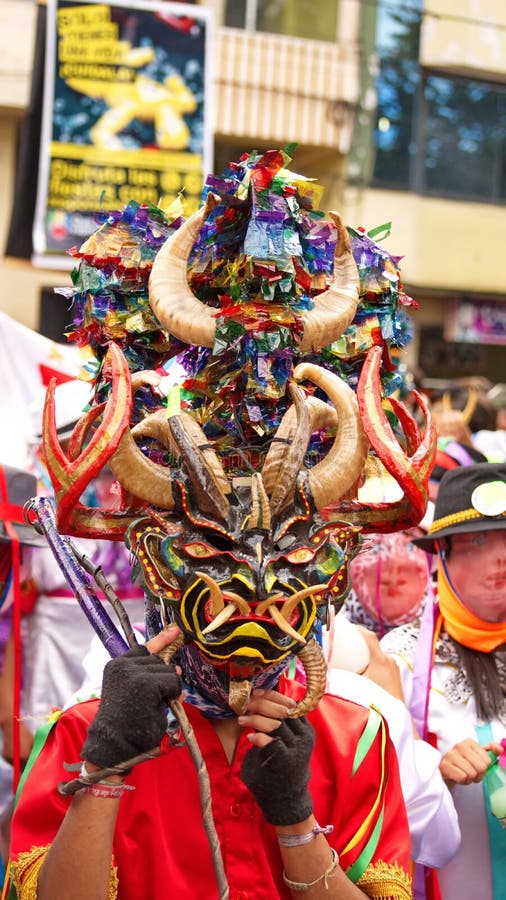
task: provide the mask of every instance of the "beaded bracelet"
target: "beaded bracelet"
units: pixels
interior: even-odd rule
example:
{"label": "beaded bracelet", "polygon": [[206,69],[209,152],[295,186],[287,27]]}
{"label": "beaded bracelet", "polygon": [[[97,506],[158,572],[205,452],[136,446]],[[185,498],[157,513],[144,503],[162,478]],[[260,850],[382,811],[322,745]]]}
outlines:
{"label": "beaded bracelet", "polygon": [[312,840],[319,834],[329,835],[334,829],[334,825],[327,825],[322,828],[317,822],[310,832],[302,834],[279,834],[277,835],[280,846],[285,847],[294,847],[303,845],[308,843]]}
{"label": "beaded bracelet", "polygon": [[334,848],[330,848],[332,856],[331,863],[323,874],[314,880],[308,883],[292,881],[287,877],[285,872],[283,872],[283,878],[284,882],[292,891],[299,892],[306,892],[323,880],[325,885],[325,889],[328,889],[328,879],[335,875],[339,862],[339,857]]}

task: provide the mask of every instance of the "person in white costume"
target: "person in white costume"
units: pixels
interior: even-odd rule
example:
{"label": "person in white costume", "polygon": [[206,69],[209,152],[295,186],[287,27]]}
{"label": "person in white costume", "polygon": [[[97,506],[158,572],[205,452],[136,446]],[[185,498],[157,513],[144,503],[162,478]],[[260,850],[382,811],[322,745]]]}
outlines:
{"label": "person in white costume", "polygon": [[350,623],[341,612],[331,623],[329,632],[324,632],[323,644],[328,666],[328,691],[368,707],[373,704],[385,717],[398,757],[402,791],[406,805],[411,839],[411,854],[413,861],[425,866],[438,868],[447,864],[455,854],[460,844],[460,832],[457,815],[452,799],[439,770],[441,753],[416,735],[411,717],[405,705],[399,671],[394,661],[382,651],[375,633]]}
{"label": "person in white costume", "polygon": [[506,734],[506,464],[480,463],[451,470],[443,476],[436,502],[434,520],[427,536],[416,541],[419,546],[438,555],[437,602],[421,619],[393,630],[381,642],[382,649],[393,655],[400,669],[405,700],[421,733],[437,745],[442,754],[440,770],[451,790],[458,814],[462,837],[461,849],[437,875],[443,900],[464,900],[478,897],[482,900],[503,900],[506,896],[506,832],[487,810],[487,795],[484,777],[491,761],[488,750],[505,760]]}

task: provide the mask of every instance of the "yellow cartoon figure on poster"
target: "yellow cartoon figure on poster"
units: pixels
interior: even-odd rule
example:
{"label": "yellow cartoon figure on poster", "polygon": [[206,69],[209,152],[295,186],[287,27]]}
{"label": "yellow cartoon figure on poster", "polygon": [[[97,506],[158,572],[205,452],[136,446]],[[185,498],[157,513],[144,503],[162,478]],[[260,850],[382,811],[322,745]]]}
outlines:
{"label": "yellow cartoon figure on poster", "polygon": [[90,137],[95,146],[109,150],[119,150],[124,148],[120,133],[135,119],[154,122],[155,143],[163,150],[183,150],[188,147],[190,140],[190,131],[183,117],[184,113],[193,113],[197,107],[197,100],[179,73],[171,73],[162,82],[158,82],[142,74],[138,74],[132,83],[123,83],[73,78],[68,80],[69,87],[88,96],[102,99],[109,107],[90,130]]}

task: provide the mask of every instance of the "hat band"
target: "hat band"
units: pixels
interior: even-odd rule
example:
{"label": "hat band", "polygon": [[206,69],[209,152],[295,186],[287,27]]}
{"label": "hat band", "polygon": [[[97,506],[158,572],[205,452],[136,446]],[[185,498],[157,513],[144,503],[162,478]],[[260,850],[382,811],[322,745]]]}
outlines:
{"label": "hat band", "polygon": [[457,523],[468,521],[475,519],[491,518],[491,517],[483,515],[473,508],[469,508],[469,509],[454,513],[443,517],[433,521],[428,532],[430,534]]}

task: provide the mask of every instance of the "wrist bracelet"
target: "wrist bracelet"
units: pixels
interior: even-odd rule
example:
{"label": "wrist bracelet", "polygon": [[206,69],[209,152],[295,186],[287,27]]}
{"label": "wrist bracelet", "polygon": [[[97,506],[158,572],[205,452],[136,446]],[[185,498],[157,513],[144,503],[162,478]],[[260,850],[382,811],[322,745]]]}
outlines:
{"label": "wrist bracelet", "polygon": [[335,875],[339,864],[339,857],[334,848],[330,848],[332,856],[331,861],[325,872],[320,876],[314,880],[308,883],[292,881],[287,877],[285,872],[283,872],[283,881],[293,892],[306,892],[323,880],[325,885],[325,889],[328,890],[328,879]]}
{"label": "wrist bracelet", "polygon": [[327,825],[322,828],[317,822],[310,832],[302,834],[279,834],[277,835],[280,846],[285,847],[297,847],[308,843],[312,840],[319,834],[327,835],[333,832],[335,826],[331,825]]}
{"label": "wrist bracelet", "polygon": [[90,794],[97,797],[108,799],[110,798],[117,799],[121,798],[125,790],[128,790],[128,786],[123,783],[99,782],[98,783],[85,786],[77,793],[84,794]]}

